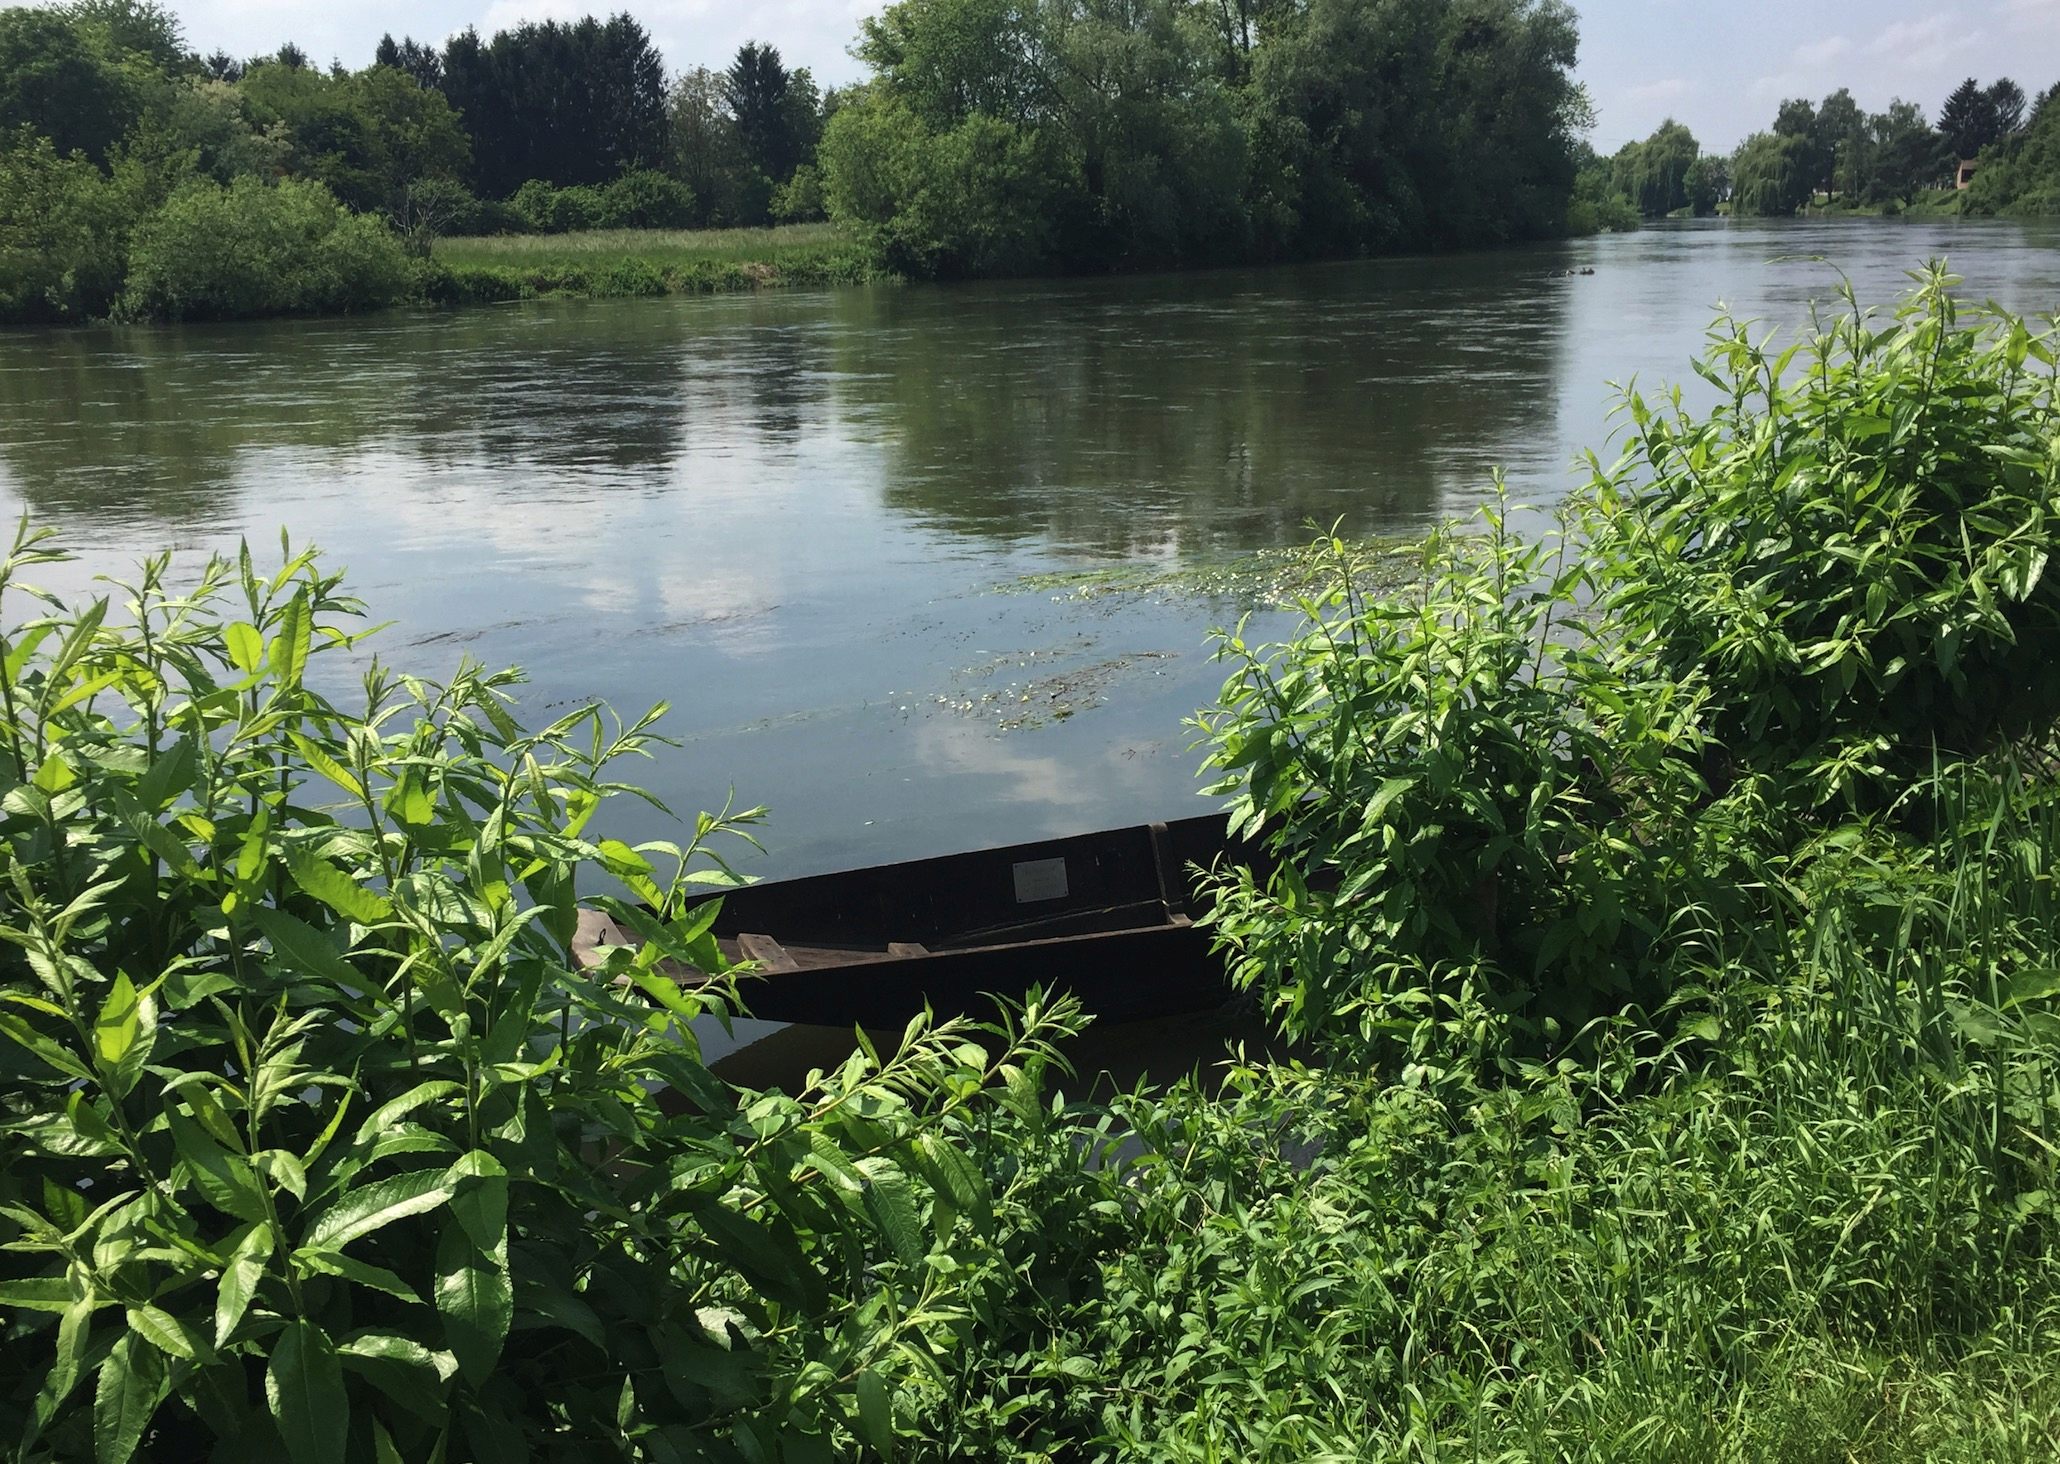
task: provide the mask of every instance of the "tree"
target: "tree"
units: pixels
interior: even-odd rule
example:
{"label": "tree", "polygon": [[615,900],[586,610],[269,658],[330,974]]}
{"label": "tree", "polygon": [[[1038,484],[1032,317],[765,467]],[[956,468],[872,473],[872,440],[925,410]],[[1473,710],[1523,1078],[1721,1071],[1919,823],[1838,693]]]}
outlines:
{"label": "tree", "polygon": [[1970,76],[1950,95],[1940,112],[1937,130],[1957,159],[1975,158],[1983,147],[1996,140],[1999,130],[1994,97]]}
{"label": "tree", "polygon": [[1749,137],[1739,149],[1732,163],[1733,212],[1743,215],[1778,217],[1791,215],[1809,199],[1812,182],[1807,139],[1801,135],[1764,132]]}
{"label": "tree", "polygon": [[748,163],[771,184],[783,183],[801,160],[789,95],[789,75],[776,48],[749,41],[740,47],[723,80],[723,97]]}
{"label": "tree", "polygon": [[562,186],[603,183],[629,168],[655,166],[666,152],[666,101],[663,62],[642,26],[625,12],[602,22],[590,16],[571,23],[548,21],[524,24],[483,41],[474,29],[454,36],[443,51],[441,90],[464,119],[473,139],[473,183],[484,196],[505,197],[531,178]]}
{"label": "tree", "polygon": [[2004,77],[1992,83],[1987,92],[1988,106],[1993,119],[1995,135],[1987,141],[1992,142],[2012,136],[2022,128],[2025,119],[2026,97],[2021,87],[2010,78]]}
{"label": "tree", "polygon": [[1813,160],[1822,167],[1815,184],[1829,196],[1854,190],[1856,168],[1865,149],[1867,120],[1848,89],[1843,88],[1825,98],[1817,109],[1811,134]]}
{"label": "tree", "polygon": [[746,166],[743,151],[724,101],[724,78],[704,66],[683,71],[671,86],[667,96],[668,156],[672,170],[691,191],[695,200],[696,222],[704,226],[729,223],[737,219],[738,180]]}
{"label": "tree", "polygon": [[177,15],[156,0],[73,0],[62,8],[84,32],[99,39],[114,55],[128,54],[141,57],[153,67],[170,75],[195,69],[196,59],[189,51]]}
{"label": "tree", "polygon": [[417,42],[410,37],[396,43],[390,34],[385,34],[375,49],[375,64],[392,68],[409,76],[423,88],[440,88],[443,78],[441,54],[433,48]]}
{"label": "tree", "polygon": [[461,177],[469,161],[469,143],[455,113],[442,93],[422,88],[394,67],[375,66],[339,77],[315,70],[272,63],[254,67],[239,85],[253,121],[281,127],[291,146],[290,171],[323,182],[340,201],[357,210],[382,210],[399,217],[410,184],[423,179]]}
{"label": "tree", "polygon": [[1965,210],[1971,213],[2031,216],[2060,215],[2060,106],[2045,105],[2056,93],[2050,89],[2033,109],[2030,120],[2020,133],[2003,141],[1983,155],[1982,165],[1963,197]]}
{"label": "tree", "polygon": [[2025,128],[2029,130],[2037,128],[2056,98],[2060,98],[2060,83],[2056,83],[2039,94],[2032,104]]}
{"label": "tree", "polygon": [[1955,156],[1950,140],[1928,126],[1921,109],[1911,102],[1897,100],[1870,120],[1872,166],[1867,193],[1875,200],[1895,199],[1907,205],[1919,191],[1937,184],[1951,167]]}
{"label": "tree", "polygon": [[93,47],[67,14],[53,10],[14,8],[0,11],[0,134],[23,126],[50,140],[60,158],[79,151],[95,162],[103,162],[135,120],[139,104],[132,81]]}
{"label": "tree", "polygon": [[1719,205],[1731,197],[1732,185],[1729,160],[1718,154],[1701,154],[1687,172],[1687,190],[1690,208],[1697,217],[1705,217],[1715,213]]}
{"label": "tree", "polygon": [[1644,142],[1628,144],[1613,159],[1613,180],[1616,190],[1630,200],[1644,218],[1661,218],[1692,205],[1693,201],[1689,178],[1702,151],[1688,128],[1669,117]]}

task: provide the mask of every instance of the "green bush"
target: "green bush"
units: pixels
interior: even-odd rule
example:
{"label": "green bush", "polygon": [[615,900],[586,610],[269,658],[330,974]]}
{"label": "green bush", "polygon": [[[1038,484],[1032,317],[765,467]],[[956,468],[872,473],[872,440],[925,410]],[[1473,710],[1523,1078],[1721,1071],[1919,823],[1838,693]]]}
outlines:
{"label": "green bush", "polygon": [[556,233],[582,231],[601,227],[602,205],[598,190],[583,186],[560,188],[541,180],[529,180],[508,199],[508,205],[532,233]]}
{"label": "green bush", "polygon": [[0,137],[0,322],[74,322],[106,314],[121,288],[131,211],[123,189],[83,156],[60,158],[49,140],[18,131]]}
{"label": "green bush", "polygon": [[695,221],[695,198],[688,186],[653,169],[629,170],[600,188],[599,226],[612,229],[635,228],[662,229],[688,228]]}
{"label": "green bush", "polygon": [[[896,1054],[861,1053],[792,1097],[730,1089],[700,1065],[690,1020],[723,1009],[729,985],[687,991],[662,973],[661,957],[722,971],[707,905],[681,912],[684,893],[727,878],[703,856],[749,816],[700,818],[684,843],[629,846],[603,835],[618,762],[652,749],[655,712],[624,726],[591,707],[525,733],[506,704],[517,675],[463,666],[443,685],[371,665],[356,712],[318,692],[363,638],[337,582],[302,553],[271,575],[217,560],[176,590],[160,557],[114,603],[38,614],[18,576],[50,556],[28,535],[0,565],[0,591],[15,609],[0,662],[0,1250],[0,1428],[21,1460],[289,1459],[299,1464],[402,1459],[801,1459],[890,1452],[910,1387],[925,1388],[993,1269],[986,1258],[997,1198],[965,1148],[1000,1110],[1032,1122],[1039,1071],[1071,1017],[1034,1011],[1010,1033],[914,1023]],[[606,907],[646,939],[588,973],[569,952],[581,901]]]}
{"label": "green bush", "polygon": [[1983,150],[1975,177],[1963,196],[1965,212],[1977,214],[2002,214],[2027,217],[2060,215],[2060,107],[2047,103],[2024,132]]}
{"label": "green bush", "polygon": [[133,238],[129,276],[119,307],[128,318],[177,320],[361,310],[391,305],[408,297],[415,288],[415,271],[401,243],[382,220],[349,213],[319,184],[289,178],[272,185],[241,177],[226,187],[195,180],[178,189],[156,214],[140,222]]}
{"label": "green bush", "polygon": [[916,276],[1011,274],[1049,269],[1054,264],[1058,216],[1072,195],[1066,167],[1040,133],[976,112],[946,131],[932,130],[907,106],[869,94],[845,103],[829,123],[820,149],[824,194],[831,217],[861,234],[884,270]]}
{"label": "green bush", "polygon": [[[1385,1033],[1406,1029],[1445,998],[1461,995],[1519,1019],[1555,1045],[1599,1011],[1664,1001],[1677,955],[1709,936],[1714,916],[1693,833],[1705,789],[1697,767],[1699,697],[1634,667],[1577,612],[1589,569],[1560,543],[1517,544],[1491,510],[1484,535],[1435,534],[1422,550],[1420,589],[1408,597],[1366,599],[1356,588],[1347,546],[1337,542],[1335,589],[1306,605],[1307,628],[1284,646],[1260,649],[1227,635],[1220,648],[1237,669],[1203,724],[1234,828],[1264,833],[1283,866],[1265,879],[1235,867],[1217,888],[1216,927],[1238,952],[1240,976],[1261,990],[1290,1034],[1346,1047],[1361,1061]],[[1477,1033],[1482,1058],[1500,1055],[1495,1023]]]}
{"label": "green bush", "polygon": [[1930,767],[1935,753],[1975,754],[2007,738],[2051,726],[2060,708],[2060,578],[2045,573],[2060,523],[2060,397],[2053,368],[2060,336],[1978,311],[1962,324],[1943,267],[1934,266],[1889,322],[1866,318],[1856,306],[1778,358],[1739,321],[1723,322],[1698,370],[1722,395],[1713,412],[1628,396],[1628,457],[1589,489],[1602,611],[1613,635],[1647,655],[1661,675],[1709,689],[1705,726],[1729,768],[1814,780],[1813,798],[1897,790]]}

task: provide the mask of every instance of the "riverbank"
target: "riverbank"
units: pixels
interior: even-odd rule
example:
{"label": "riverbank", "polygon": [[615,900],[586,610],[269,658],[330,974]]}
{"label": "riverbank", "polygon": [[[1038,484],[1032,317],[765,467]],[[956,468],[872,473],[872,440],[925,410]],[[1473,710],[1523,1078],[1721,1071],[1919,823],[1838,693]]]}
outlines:
{"label": "riverbank", "polygon": [[424,294],[435,303],[463,304],[552,297],[595,298],[724,293],[783,287],[818,287],[863,283],[884,277],[848,233],[829,223],[757,229],[701,230],[610,230],[559,234],[456,237],[436,241],[424,280]]}

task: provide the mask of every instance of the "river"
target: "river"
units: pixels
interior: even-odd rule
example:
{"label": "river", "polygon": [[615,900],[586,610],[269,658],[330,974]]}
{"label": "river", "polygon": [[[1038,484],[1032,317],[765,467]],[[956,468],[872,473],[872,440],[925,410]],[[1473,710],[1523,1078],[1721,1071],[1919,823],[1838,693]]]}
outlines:
{"label": "river", "polygon": [[[0,506],[57,528],[80,562],[43,578],[72,591],[153,549],[273,551],[280,527],[321,545],[388,629],[378,642],[387,659],[434,676],[464,655],[528,668],[532,716],[595,697],[636,709],[663,698],[681,745],[633,772],[682,812],[738,800],[772,807],[754,874],[803,873],[1197,812],[1189,717],[1221,681],[1204,639],[1237,605],[1182,594],[1075,596],[1025,579],[1127,564],[1189,565],[1302,539],[1311,521],[1362,533],[1406,533],[1477,506],[1500,464],[1520,500],[1549,504],[1572,484],[1575,453],[1606,444],[1610,380],[1680,381],[1717,303],[1792,328],[1847,275],[1867,302],[1887,303],[1926,256],[1949,255],[1969,294],[2033,313],[2060,309],[2060,225],[1839,220],[1823,224],[1701,224],[1495,254],[1178,276],[610,302],[547,302],[459,313],[201,327],[0,333]],[[665,831],[658,816],[622,808],[610,832],[646,838]]]}

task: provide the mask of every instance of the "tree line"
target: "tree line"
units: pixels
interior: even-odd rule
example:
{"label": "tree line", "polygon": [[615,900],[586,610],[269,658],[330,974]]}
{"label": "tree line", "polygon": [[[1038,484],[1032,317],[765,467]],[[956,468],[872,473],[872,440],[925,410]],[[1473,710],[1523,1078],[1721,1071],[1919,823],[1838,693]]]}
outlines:
{"label": "tree line", "polygon": [[[17,205],[0,217],[0,316],[66,318],[105,313],[116,303],[135,229],[181,191],[216,190],[203,214],[223,209],[289,252],[327,203],[380,221],[419,258],[434,235],[602,228],[742,226],[833,217],[879,267],[918,276],[1176,266],[1502,244],[1593,226],[1574,196],[1580,139],[1593,116],[1573,75],[1579,33],[1565,0],[901,0],[864,24],[855,51],[873,74],[840,94],[759,41],[742,46],[724,70],[693,67],[671,76],[650,37],[630,15],[527,23],[487,36],[471,28],[438,45],[386,35],[365,67],[319,66],[297,45],[252,58],[196,54],[160,0],[74,0],[53,7],[0,9],[0,186]],[[303,184],[295,209],[238,181]]]}
{"label": "tree line", "polygon": [[819,165],[830,214],[862,231],[897,269],[934,274],[1153,267],[1496,244],[1557,234],[1567,227],[1577,139],[1591,120],[1586,96],[1572,78],[1579,39],[1573,11],[1556,0],[1050,0],[901,0],[865,23],[856,51],[874,75],[845,96],[825,129]]}
{"label": "tree line", "polygon": [[1612,210],[1611,219],[1658,218],[1684,213],[1709,216],[1726,205],[1733,214],[1772,217],[1791,215],[1810,205],[1904,209],[1929,190],[1957,188],[1959,167],[1971,163],[1975,175],[1964,205],[1971,211],[2060,211],[2060,140],[2053,137],[2060,110],[2052,105],[2060,84],[2032,99],[2007,76],[1984,86],[1970,77],[1949,96],[1933,122],[1917,104],[1897,98],[1882,112],[1867,113],[1843,87],[1815,104],[1806,99],[1783,100],[1769,129],[1749,135],[1732,154],[1705,152],[1687,127],[1670,118],[1643,141],[1628,143],[1608,159],[1589,154],[1582,162],[1581,195]]}

